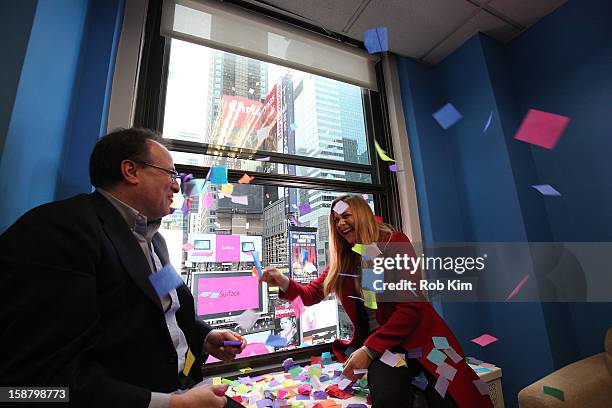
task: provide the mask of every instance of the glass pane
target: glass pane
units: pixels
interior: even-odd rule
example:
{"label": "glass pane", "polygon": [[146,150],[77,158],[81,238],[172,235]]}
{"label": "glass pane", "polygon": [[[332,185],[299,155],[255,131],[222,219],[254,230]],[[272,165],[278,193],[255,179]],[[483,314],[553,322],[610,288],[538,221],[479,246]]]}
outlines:
{"label": "glass pane", "polygon": [[[328,220],[331,203],[336,197],[345,194],[337,192],[241,184],[235,184],[230,187],[218,185],[206,185],[203,190],[191,196],[191,202],[163,219],[160,231],[167,241],[172,263],[183,276],[193,293],[198,317],[217,328],[231,328],[246,336],[250,344],[240,356],[245,357],[333,341],[337,337],[348,338],[353,330],[350,321],[334,297],[308,308],[300,318],[296,317],[289,303],[278,298],[278,288],[262,287],[253,273],[255,253],[259,253],[263,266],[274,266],[302,284],[307,284],[321,273],[329,260],[329,233]],[[254,310],[258,317],[255,324],[248,330],[238,329],[234,318],[247,310]],[[269,347],[264,344],[270,333],[287,338],[287,346]],[[248,196],[248,203],[236,203],[234,197]],[[373,209],[372,195],[364,196]]]}
{"label": "glass pane", "polygon": [[171,151],[172,156],[175,164],[180,164],[204,167],[217,166],[223,166],[233,170],[241,170],[245,172],[260,172],[270,174],[296,175],[317,178],[368,183],[372,183],[372,178],[370,174],[353,172],[338,170],[272,163],[267,161],[250,160],[190,153]]}
{"label": "glass pane", "polygon": [[369,156],[366,138],[361,88],[349,84],[240,56],[177,40],[172,40],[167,87],[163,133],[164,137],[240,148],[255,149],[356,163],[369,164]]}

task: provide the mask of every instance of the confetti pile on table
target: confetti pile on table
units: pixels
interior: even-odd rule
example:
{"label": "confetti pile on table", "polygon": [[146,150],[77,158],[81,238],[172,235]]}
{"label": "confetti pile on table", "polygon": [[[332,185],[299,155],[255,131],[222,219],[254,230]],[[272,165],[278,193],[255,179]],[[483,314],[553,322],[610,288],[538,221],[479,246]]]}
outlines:
{"label": "confetti pile on table", "polygon": [[[295,364],[291,358],[287,359],[283,364],[284,373],[239,377],[235,380],[216,377],[207,379],[203,383],[221,384],[228,383],[230,387],[225,394],[248,408],[278,407],[331,408],[337,407],[352,408],[366,408],[370,406],[365,403],[368,396],[367,381],[365,377],[361,378],[353,384],[342,375],[343,363],[332,363],[330,353],[325,353],[320,357],[312,357],[310,365],[302,366]],[[359,397],[363,403],[355,403],[353,397]]]}

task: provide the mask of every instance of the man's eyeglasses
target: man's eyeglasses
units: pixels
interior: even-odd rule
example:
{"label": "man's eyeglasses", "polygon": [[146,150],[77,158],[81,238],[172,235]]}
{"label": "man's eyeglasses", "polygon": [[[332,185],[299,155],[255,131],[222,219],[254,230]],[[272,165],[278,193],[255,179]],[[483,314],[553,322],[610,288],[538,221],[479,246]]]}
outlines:
{"label": "man's eyeglasses", "polygon": [[172,182],[176,182],[179,177],[179,173],[175,170],[167,169],[147,162],[141,161],[140,164],[158,169],[163,171],[167,173],[169,176]]}

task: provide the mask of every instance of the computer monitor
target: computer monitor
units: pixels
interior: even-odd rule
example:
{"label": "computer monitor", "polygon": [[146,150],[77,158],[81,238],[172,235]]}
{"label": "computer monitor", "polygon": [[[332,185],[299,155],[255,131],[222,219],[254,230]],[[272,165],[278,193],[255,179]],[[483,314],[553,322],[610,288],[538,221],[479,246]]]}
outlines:
{"label": "computer monitor", "polygon": [[233,271],[231,272],[193,272],[191,288],[196,304],[196,315],[203,320],[234,317],[249,309],[262,312],[262,286],[257,277],[253,275],[251,271]]}
{"label": "computer monitor", "polygon": [[251,252],[255,251],[255,246],[254,242],[242,242],[241,244],[241,248],[242,252]]}
{"label": "computer monitor", "polygon": [[210,250],[211,248],[211,244],[210,240],[203,240],[197,239],[195,240],[194,241],[194,249],[199,250]]}

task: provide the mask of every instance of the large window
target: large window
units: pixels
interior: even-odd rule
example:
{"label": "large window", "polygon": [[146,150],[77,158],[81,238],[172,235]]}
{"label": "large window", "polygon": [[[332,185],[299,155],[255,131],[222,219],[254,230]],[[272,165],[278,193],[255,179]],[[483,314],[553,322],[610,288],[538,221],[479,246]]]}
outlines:
{"label": "large window", "polygon": [[[163,57],[150,56],[142,67],[137,111],[136,124],[159,129],[168,141],[177,169],[194,177],[174,203],[178,210],[163,219],[161,231],[167,241],[172,263],[182,273],[194,296],[197,316],[217,328],[231,328],[245,335],[250,344],[240,357],[248,359],[261,355],[274,356],[276,352],[329,343],[336,338],[350,338],[352,327],[341,306],[333,296],[317,305],[308,307],[300,319],[296,317],[289,303],[278,298],[278,289],[260,285],[253,273],[254,256],[265,266],[274,266],[302,284],[307,284],[321,274],[329,260],[329,215],[331,203],[336,197],[346,194],[362,194],[375,213],[393,223],[394,205],[393,186],[388,168],[379,165],[373,146],[375,139],[388,150],[379,94],[352,84],[173,38],[162,38]],[[246,310],[256,313],[257,321],[248,329],[237,327],[235,319]],[[213,166],[227,168],[228,181],[216,182],[209,172]],[[288,341],[284,346],[270,347],[263,344],[270,334],[282,336]],[[162,78],[159,84],[147,82],[157,70]],[[147,40],[152,50],[157,37],[154,31]]]}

